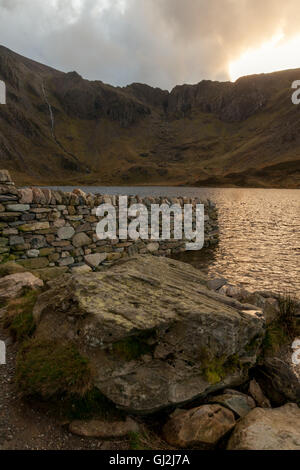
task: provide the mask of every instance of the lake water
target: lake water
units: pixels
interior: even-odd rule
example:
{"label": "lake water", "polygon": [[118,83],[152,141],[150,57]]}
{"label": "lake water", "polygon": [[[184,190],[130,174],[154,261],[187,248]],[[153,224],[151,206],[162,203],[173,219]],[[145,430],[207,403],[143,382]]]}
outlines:
{"label": "lake water", "polygon": [[[300,191],[280,189],[202,188],[170,187],[80,187],[86,192],[108,194],[137,194],[141,196],[167,196],[171,197],[182,196],[209,198],[216,203],[219,209],[220,243],[213,249],[196,252],[186,252],[177,257],[208,273],[212,277],[221,275],[233,283],[243,285],[250,290],[259,290],[266,289],[281,292],[291,292],[300,298]],[[71,192],[73,187],[58,188]]]}

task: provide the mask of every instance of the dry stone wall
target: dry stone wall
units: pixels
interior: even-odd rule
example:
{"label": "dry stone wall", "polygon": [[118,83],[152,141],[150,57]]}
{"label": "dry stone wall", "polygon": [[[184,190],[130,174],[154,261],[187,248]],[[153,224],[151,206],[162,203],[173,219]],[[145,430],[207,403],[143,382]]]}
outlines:
{"label": "dry stone wall", "polygon": [[[103,265],[112,264],[121,258],[139,253],[149,253],[166,256],[185,251],[185,240],[154,241],[150,240],[99,240],[96,233],[96,226],[100,219],[96,215],[96,208],[103,203],[110,203],[118,208],[118,196],[87,194],[76,188],[72,193],[35,187],[29,188],[16,188],[7,170],[0,170],[0,262],[11,260],[16,261],[28,269],[39,269],[54,266],[61,267],[70,270],[96,269]],[[205,247],[217,243],[218,237],[217,210],[214,204],[205,200]],[[142,203],[150,209],[152,204],[168,204],[179,203],[182,207],[184,203],[195,204],[200,203],[200,199],[180,198],[157,198],[133,196],[128,196],[128,205],[136,203]]]}

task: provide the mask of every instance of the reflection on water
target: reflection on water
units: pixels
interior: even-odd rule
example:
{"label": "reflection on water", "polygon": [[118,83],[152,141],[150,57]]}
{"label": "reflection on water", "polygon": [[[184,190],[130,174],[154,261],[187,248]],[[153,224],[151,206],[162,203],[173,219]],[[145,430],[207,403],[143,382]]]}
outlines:
{"label": "reflection on water", "polygon": [[[268,289],[280,292],[289,291],[300,297],[300,190],[266,189],[193,188],[169,187],[81,187],[87,192],[98,192],[104,194],[133,194],[157,196],[195,196],[209,198],[215,202],[219,209],[220,240],[219,245],[212,250],[202,250],[198,252],[189,252],[181,254],[177,257],[205,271],[211,276],[222,275],[234,284],[242,284],[250,290]],[[68,187],[60,189],[69,190],[73,189]]]}

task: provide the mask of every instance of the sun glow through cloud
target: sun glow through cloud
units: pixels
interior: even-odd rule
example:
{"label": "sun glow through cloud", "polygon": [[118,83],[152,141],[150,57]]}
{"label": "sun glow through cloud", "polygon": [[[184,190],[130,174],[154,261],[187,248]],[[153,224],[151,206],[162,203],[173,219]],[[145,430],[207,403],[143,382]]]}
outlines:
{"label": "sun glow through cloud", "polygon": [[280,33],[272,38],[269,42],[265,43],[258,48],[249,50],[244,53],[236,60],[230,63],[229,70],[230,79],[233,81],[237,80],[239,77],[247,75],[263,73],[268,73],[276,71],[296,68],[300,68],[300,35],[286,41],[284,39],[284,34]]}

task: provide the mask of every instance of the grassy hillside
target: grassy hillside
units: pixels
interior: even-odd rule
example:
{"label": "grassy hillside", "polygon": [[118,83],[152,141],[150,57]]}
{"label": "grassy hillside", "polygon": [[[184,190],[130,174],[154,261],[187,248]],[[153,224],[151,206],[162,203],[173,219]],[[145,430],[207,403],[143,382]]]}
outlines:
{"label": "grassy hillside", "polygon": [[5,81],[7,86],[7,105],[0,106],[0,166],[9,169],[18,184],[91,184],[95,185],[140,184],[228,186],[300,187],[300,108],[291,103],[291,83],[300,77],[300,69],[241,78],[235,84],[204,81],[196,85],[178,86],[169,92],[136,83],[124,88],[114,88],[99,81],[91,82],[83,79],[75,72],[65,74],[20,56],[0,46],[0,79]]}

